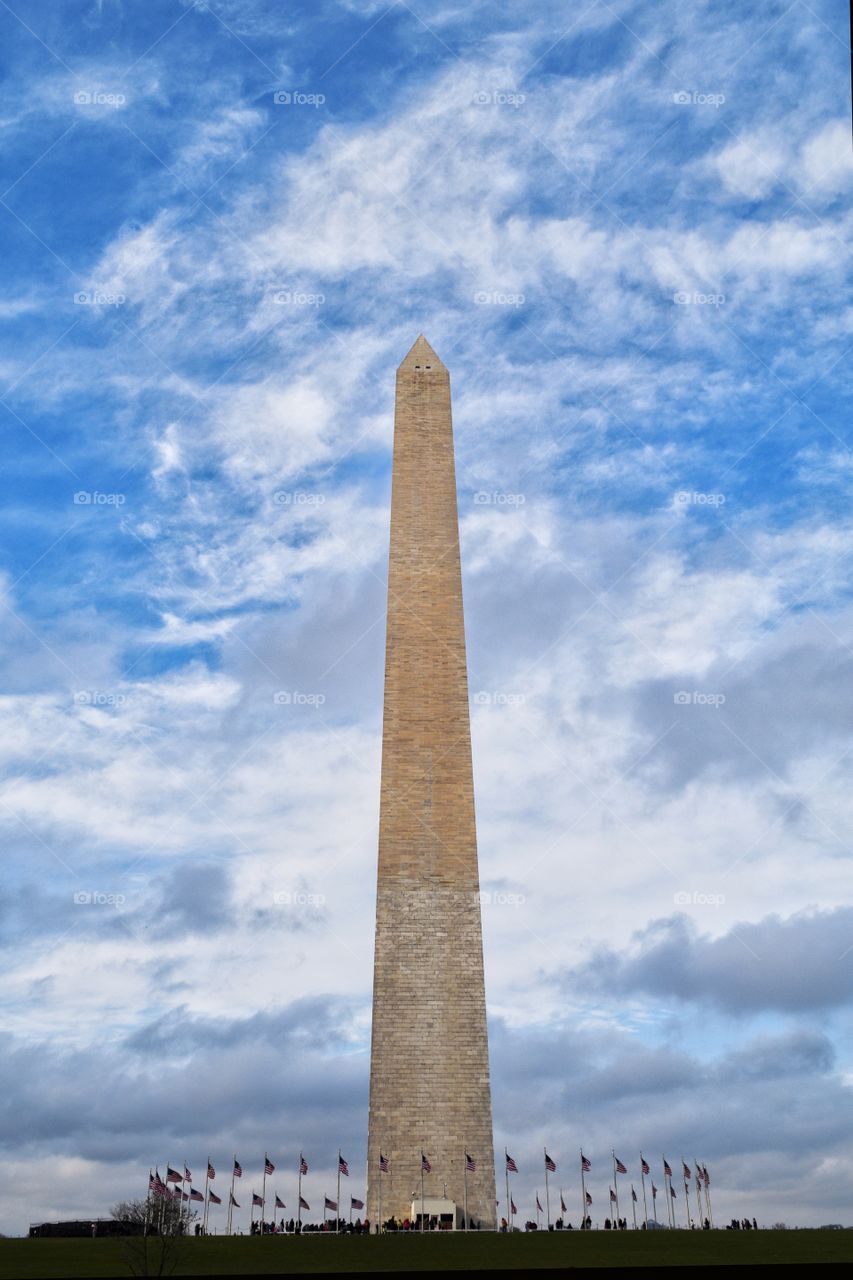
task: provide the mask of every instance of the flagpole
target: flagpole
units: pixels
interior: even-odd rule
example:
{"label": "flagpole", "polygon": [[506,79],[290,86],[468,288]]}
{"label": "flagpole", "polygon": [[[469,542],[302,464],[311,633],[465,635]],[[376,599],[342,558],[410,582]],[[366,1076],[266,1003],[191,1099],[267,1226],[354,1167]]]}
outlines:
{"label": "flagpole", "polygon": [[423,1151],[422,1149],[421,1158],[421,1199],[422,1203],[421,1220],[421,1231],[423,1232],[425,1228],[425,1203],[424,1180],[424,1168]]}
{"label": "flagpole", "polygon": [[302,1205],[301,1186],[302,1176],[303,1154],[300,1150],[299,1160],[298,1183],[298,1195],[297,1222],[300,1235],[301,1233],[301,1217]]}
{"label": "flagpole", "polygon": [[666,1171],[666,1163],[665,1156],[662,1155],[664,1178],[665,1193],[667,1201],[668,1215],[668,1223],[674,1230],[674,1214],[672,1208],[672,1202],[671,1190]]}
{"label": "flagpole", "polygon": [[538,1190],[536,1196],[536,1216],[537,1230],[539,1229],[539,1225],[540,1209],[539,1205]]}
{"label": "flagpole", "polygon": [[550,1230],[550,1212],[549,1189],[549,1184],[547,1160],[547,1149],[544,1149],[545,1159],[545,1178],[546,1200],[546,1221],[547,1229]]}
{"label": "flagpole", "polygon": [[233,1157],[232,1170],[232,1174],[227,1221],[227,1234],[232,1234],[233,1216],[233,1196],[236,1162],[236,1152]]}
{"label": "flagpole", "polygon": [[265,1150],[264,1163],[264,1169],[262,1185],[261,1228],[261,1234],[264,1234],[265,1210],[265,1188],[268,1154]]}
{"label": "flagpole", "polygon": [[613,1173],[614,1183],[615,1199],[617,1218],[617,1222],[620,1222],[619,1213],[618,1190],[615,1150],[612,1149],[613,1163]]}
{"label": "flagpole", "polygon": [[339,1148],[338,1170],[337,1177],[337,1198],[336,1221],[336,1233],[339,1233],[340,1215],[341,1208],[340,1203],[340,1199],[341,1153]]}
{"label": "flagpole", "polygon": [[633,1227],[635,1231],[637,1229],[636,1216],[636,1202],[635,1200],[633,1184],[631,1188],[632,1194],[632,1205]]}
{"label": "flagpole", "polygon": [[643,1153],[641,1151],[641,1178],[644,1208],[644,1223],[647,1229],[648,1219],[645,1184],[644,1161]]}
{"label": "flagpole", "polygon": [[691,1229],[692,1222],[691,1215],[690,1201],[687,1183],[687,1175],[686,1171],[687,1167],[682,1155],[682,1180],[684,1189],[686,1213],[687,1229]]}
{"label": "flagpole", "polygon": [[708,1208],[708,1215],[711,1228],[713,1229],[713,1218],[712,1214],[710,1193],[709,1178],[705,1171],[705,1167],[703,1164],[704,1184],[705,1192]]}
{"label": "flagpole", "polygon": [[581,1169],[582,1191],[582,1206],[581,1229],[586,1229],[587,1206],[586,1195],[584,1172],[584,1157],[581,1149]]}
{"label": "flagpole", "polygon": [[206,1172],[204,1200],[203,1221],[203,1226],[204,1234],[207,1234],[208,1197],[209,1176],[210,1161],[208,1156]]}
{"label": "flagpole", "polygon": [[508,1153],[505,1147],[505,1168],[506,1190],[507,1227],[507,1232],[510,1233],[512,1228],[511,1204],[509,1191],[508,1164]]}
{"label": "flagpole", "polygon": [[698,1162],[694,1159],[695,1184],[697,1203],[698,1225],[702,1230],[702,1216],[703,1218],[701,1203],[701,1186],[702,1180],[701,1173],[699,1169]]}
{"label": "flagpole", "polygon": [[464,1197],[464,1217],[463,1230],[467,1232],[468,1226],[468,1205],[467,1182],[468,1152],[464,1149],[463,1154],[463,1175]]}

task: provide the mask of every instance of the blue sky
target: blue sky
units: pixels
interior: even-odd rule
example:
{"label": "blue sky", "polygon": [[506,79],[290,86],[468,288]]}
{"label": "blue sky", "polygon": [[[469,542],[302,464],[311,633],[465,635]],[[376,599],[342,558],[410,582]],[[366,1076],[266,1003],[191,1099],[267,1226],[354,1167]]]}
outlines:
{"label": "blue sky", "polygon": [[505,5],[317,1],[2,2],[2,476],[3,856],[5,1232],[46,1216],[88,1214],[141,1189],[150,1163],[272,1156],[291,1169],[301,1146],[330,1185],[338,1145],[363,1169],[394,369],[421,330],[452,370],[496,1128],[520,1164],[515,1202],[532,1205],[543,1141],[575,1195],[574,1152],[589,1149],[604,1198],[606,1154],[666,1151],[712,1167],[717,1215],[816,1223],[849,1219],[853,916],[849,907],[851,599],[849,48],[845,14],[832,3],[614,3]]}

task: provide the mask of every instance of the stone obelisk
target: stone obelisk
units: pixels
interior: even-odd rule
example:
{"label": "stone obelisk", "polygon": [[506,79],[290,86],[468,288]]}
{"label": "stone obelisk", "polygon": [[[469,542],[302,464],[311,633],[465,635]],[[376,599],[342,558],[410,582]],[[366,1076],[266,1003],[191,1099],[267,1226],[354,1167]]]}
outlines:
{"label": "stone obelisk", "polygon": [[[368,1144],[368,1217],[378,1223],[381,1184],[381,1219],[409,1217],[421,1196],[421,1156],[426,1155],[432,1170],[424,1175],[425,1196],[454,1200],[461,1217],[465,1195],[465,1155],[472,1157],[477,1169],[467,1172],[468,1215],[486,1229],[495,1225],[495,1178],[469,712],[449,373],[422,335],[397,370],[393,464]],[[388,1161],[388,1172],[380,1172],[380,1155]]]}

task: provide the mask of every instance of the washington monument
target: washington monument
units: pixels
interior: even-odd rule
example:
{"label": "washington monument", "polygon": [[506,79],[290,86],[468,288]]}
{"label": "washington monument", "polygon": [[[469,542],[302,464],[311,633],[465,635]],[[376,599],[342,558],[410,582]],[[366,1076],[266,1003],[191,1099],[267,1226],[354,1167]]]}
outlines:
{"label": "washington monument", "polygon": [[[419,1211],[423,1154],[432,1168],[424,1174],[425,1197],[455,1202],[460,1226],[467,1182],[468,1217],[485,1228],[494,1227],[496,1215],[491,1105],[469,713],[449,373],[422,335],[397,370],[393,461],[368,1147],[368,1217],[376,1224],[388,1217],[404,1219]],[[465,1171],[466,1153],[476,1167]],[[380,1155],[388,1170],[380,1173]]]}

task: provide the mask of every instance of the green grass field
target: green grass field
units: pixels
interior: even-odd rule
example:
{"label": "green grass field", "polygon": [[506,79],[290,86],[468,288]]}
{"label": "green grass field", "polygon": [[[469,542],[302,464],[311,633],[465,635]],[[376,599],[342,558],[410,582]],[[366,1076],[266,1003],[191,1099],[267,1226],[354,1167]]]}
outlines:
{"label": "green grass field", "polygon": [[[617,1266],[800,1265],[853,1262],[853,1231],[665,1232],[663,1233],[553,1233],[501,1235],[400,1235],[381,1237],[220,1237],[182,1240],[171,1275],[232,1275],[429,1270],[483,1270]],[[131,1272],[125,1243],[118,1240],[24,1240],[0,1240],[0,1276],[11,1278],[130,1276]]]}

